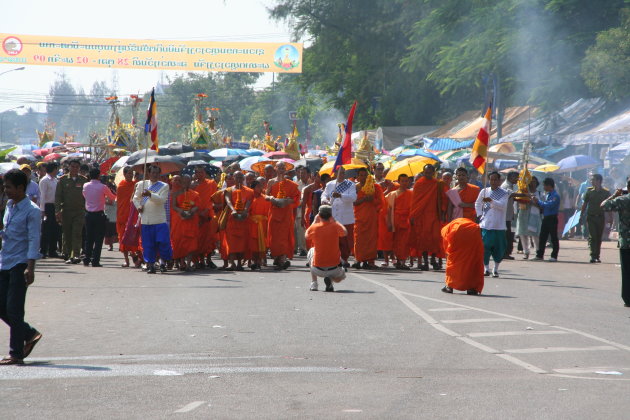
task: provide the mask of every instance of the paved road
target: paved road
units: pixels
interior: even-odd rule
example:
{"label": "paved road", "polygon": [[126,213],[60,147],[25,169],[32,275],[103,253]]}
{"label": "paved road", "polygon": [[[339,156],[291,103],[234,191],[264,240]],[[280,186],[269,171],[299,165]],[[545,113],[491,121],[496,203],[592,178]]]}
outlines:
{"label": "paved road", "polygon": [[[628,418],[630,382],[630,310],[620,300],[618,255],[613,243],[606,243],[602,264],[589,265],[584,241],[563,241],[559,262],[505,261],[501,278],[487,280],[482,297],[441,293],[443,272],[351,271],[336,293],[308,292],[310,279],[300,258],[289,271],[185,273],[150,276],[133,269],[121,269],[119,254],[104,251],[104,269],[65,265],[49,259],[41,263],[27,302],[27,319],[45,334],[25,366],[0,369],[0,411],[2,418],[248,418],[378,418],[491,419]],[[8,329],[2,328],[0,347],[8,349]]]}

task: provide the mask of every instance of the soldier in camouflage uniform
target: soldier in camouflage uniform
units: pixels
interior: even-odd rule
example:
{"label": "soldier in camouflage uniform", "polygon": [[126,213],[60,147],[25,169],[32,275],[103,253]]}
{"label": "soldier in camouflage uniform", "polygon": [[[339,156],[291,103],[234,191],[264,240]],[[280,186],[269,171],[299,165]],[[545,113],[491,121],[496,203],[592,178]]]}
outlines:
{"label": "soldier in camouflage uniform", "polygon": [[61,177],[58,183],[55,196],[55,209],[57,221],[62,225],[63,239],[63,254],[66,259],[66,264],[77,264],[81,262],[80,256],[82,245],[82,230],[84,225],[85,211],[85,200],[83,196],[83,186],[89,179],[79,174],[80,162],[76,160],[69,163],[69,173]]}
{"label": "soldier in camouflage uniform", "polygon": [[622,281],[622,286],[621,295],[626,307],[630,307],[630,195],[627,193],[630,188],[630,178],[627,183],[627,190],[617,189],[615,193],[602,202],[601,207],[606,211],[616,211],[619,215],[619,235],[618,246],[620,250],[620,258]]}

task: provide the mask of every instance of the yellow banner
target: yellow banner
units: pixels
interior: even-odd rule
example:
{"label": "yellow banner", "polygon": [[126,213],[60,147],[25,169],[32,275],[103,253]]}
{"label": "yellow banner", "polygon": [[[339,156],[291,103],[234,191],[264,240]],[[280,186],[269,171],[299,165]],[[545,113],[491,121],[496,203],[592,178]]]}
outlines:
{"label": "yellow banner", "polygon": [[50,65],[55,66],[111,68],[152,69],[190,71],[302,73],[302,43],[263,43],[143,40],[23,35],[0,33],[2,44],[0,51],[0,64]]}

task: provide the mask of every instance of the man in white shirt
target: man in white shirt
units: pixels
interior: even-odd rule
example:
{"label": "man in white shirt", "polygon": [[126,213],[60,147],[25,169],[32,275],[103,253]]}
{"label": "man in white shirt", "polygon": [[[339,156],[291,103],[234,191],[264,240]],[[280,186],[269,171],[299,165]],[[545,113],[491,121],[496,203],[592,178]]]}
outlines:
{"label": "man in white shirt", "polygon": [[135,206],[140,214],[141,224],[141,234],[144,259],[148,267],[147,274],[156,274],[155,265],[158,251],[161,259],[160,270],[165,273],[166,267],[165,262],[172,259],[172,250],[165,206],[169,193],[169,187],[166,183],[159,181],[161,170],[158,166],[152,166],[147,169],[149,179],[137,183],[134,191],[133,202]]}
{"label": "man in white shirt", "polygon": [[59,227],[55,215],[55,195],[58,181],[56,177],[58,172],[58,164],[54,162],[50,162],[45,165],[46,175],[39,181],[40,199],[40,209],[42,213],[42,222],[41,253],[44,257],[57,258],[57,244],[59,236]]}
{"label": "man in white shirt", "polygon": [[481,218],[480,224],[484,249],[484,258],[485,276],[490,275],[489,264],[491,255],[494,261],[494,265],[492,277],[499,277],[498,269],[500,263],[504,257],[506,248],[506,210],[510,196],[510,192],[500,187],[501,183],[501,177],[499,173],[495,171],[488,174],[490,186],[481,190],[475,203],[475,208],[477,216]]}
{"label": "man in white shirt", "polygon": [[[511,260],[515,258],[511,255],[513,251],[513,246],[515,235],[512,230],[515,213],[515,204],[513,198],[509,198],[506,208],[506,251],[504,259]],[[507,190],[510,194],[518,191],[518,187],[517,183],[519,178],[519,173],[516,171],[510,171],[507,175],[506,179],[501,186],[502,189]]]}
{"label": "man in white shirt", "polygon": [[354,249],[354,223],[355,221],[353,204],[357,198],[356,187],[354,183],[345,179],[345,170],[341,165],[337,171],[337,176],[335,180],[328,183],[322,195],[322,203],[327,203],[331,205],[333,218],[347,229],[347,235],[340,238],[340,245],[341,257],[343,261],[344,269],[349,266],[348,259],[352,250]]}

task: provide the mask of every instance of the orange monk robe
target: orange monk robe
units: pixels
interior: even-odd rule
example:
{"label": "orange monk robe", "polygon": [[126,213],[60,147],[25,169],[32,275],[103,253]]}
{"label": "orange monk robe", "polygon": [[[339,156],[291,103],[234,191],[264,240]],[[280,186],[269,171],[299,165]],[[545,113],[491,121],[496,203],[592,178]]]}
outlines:
{"label": "orange monk robe", "polygon": [[[378,230],[378,219],[379,211],[384,205],[384,198],[382,189],[380,185],[374,184],[374,197],[372,201],[366,201],[354,206],[354,214],[355,218],[354,229],[354,253],[355,257],[358,262],[373,262],[377,256]],[[357,202],[367,196],[363,191],[359,190],[357,194]]]}
{"label": "orange monk robe", "polygon": [[413,199],[410,216],[413,220],[413,225],[411,229],[411,237],[410,244],[415,250],[419,256],[426,252],[430,255],[435,254],[440,257],[443,256],[441,234],[440,232],[443,224],[440,214],[447,211],[449,199],[446,195],[447,187],[442,181],[422,177],[414,184],[413,193]]}
{"label": "orange monk robe", "polygon": [[214,180],[206,179],[196,185],[194,189],[200,196],[199,212],[202,213],[204,209],[208,211],[206,218],[200,215],[199,220],[200,229],[199,227],[198,252],[204,256],[210,253],[214,250],[217,238],[216,235],[216,229],[212,229],[213,225],[211,222],[214,216],[212,197],[217,191],[218,187]]}
{"label": "orange monk robe", "polygon": [[[472,184],[467,184],[466,188],[458,190],[459,195],[462,202],[474,204],[480,192],[480,187]],[[476,221],[476,212],[474,207],[463,207],[463,217],[468,219],[472,221]]]}
{"label": "orange monk robe", "polygon": [[265,195],[261,195],[253,198],[249,213],[250,227],[250,237],[249,250],[254,253],[265,253],[268,247],[267,240],[267,235],[268,217],[271,206],[271,202],[266,200]]}
{"label": "orange monk robe", "polygon": [[[228,218],[226,230],[225,229],[228,256],[230,254],[245,254],[248,250],[249,246],[250,228],[250,223],[248,219],[240,220],[236,219],[232,213]],[[250,202],[253,198],[254,192],[249,188],[244,186],[240,189],[236,189],[235,187],[231,187],[227,190],[231,193],[231,199],[233,207],[237,210],[244,209],[248,201]]]}
{"label": "orange monk robe", "polygon": [[446,264],[446,285],[457,290],[466,290],[473,289],[481,293],[484,286],[484,269],[483,264],[484,248],[479,225],[472,221],[466,218],[459,218],[452,221],[442,228],[441,233],[443,240],[444,249],[448,257]]}
{"label": "orange monk robe", "polygon": [[294,243],[294,210],[300,203],[300,193],[297,183],[286,179],[279,182],[275,182],[271,188],[270,195],[277,198],[281,190],[284,192],[284,197],[293,201],[282,208],[277,207],[272,205],[270,209],[268,225],[269,244],[271,252],[271,256],[274,258],[285,254],[289,259],[293,259]]}
{"label": "orange monk robe", "polygon": [[[385,199],[383,203],[383,207],[380,209],[378,217],[378,238],[377,249],[383,251],[391,251],[393,248],[393,232],[389,230],[387,222],[388,218],[389,210],[389,205],[387,200]],[[391,191],[388,192],[384,190],[382,191],[386,197]],[[398,189],[398,183],[392,183],[392,189],[394,185]],[[378,184],[383,188],[386,183]]]}
{"label": "orange monk robe", "polygon": [[117,185],[116,201],[117,205],[116,228],[119,240],[119,250],[122,252],[138,252],[139,247],[130,246],[122,244],[122,240],[127,224],[130,212],[131,199],[133,195],[136,182],[134,181],[129,182],[124,179]]}
{"label": "orange monk robe", "polygon": [[215,242],[218,241],[219,243],[219,252],[222,260],[227,260],[228,258],[227,245],[226,240],[225,229],[221,230],[218,230],[218,221],[217,219],[227,205],[225,202],[225,198],[224,194],[225,190],[219,190],[213,194],[212,198],[213,206],[216,211],[215,216],[211,225],[215,227],[216,234],[215,235]]}
{"label": "orange monk robe", "polygon": [[412,191],[408,190],[402,191],[396,190],[387,195],[386,199],[390,208],[389,219],[393,227],[393,252],[398,260],[403,261],[409,257],[410,247],[409,248],[411,228],[409,221],[409,217],[412,203],[413,195]]}
{"label": "orange monk robe", "polygon": [[[171,219],[171,237],[173,252],[173,258],[178,260],[196,252],[198,248],[199,228],[199,221],[198,212],[188,219],[183,219],[179,213],[174,212]],[[176,198],[177,207],[186,210],[197,207],[200,201],[200,196],[196,191],[192,190],[181,192]]]}

